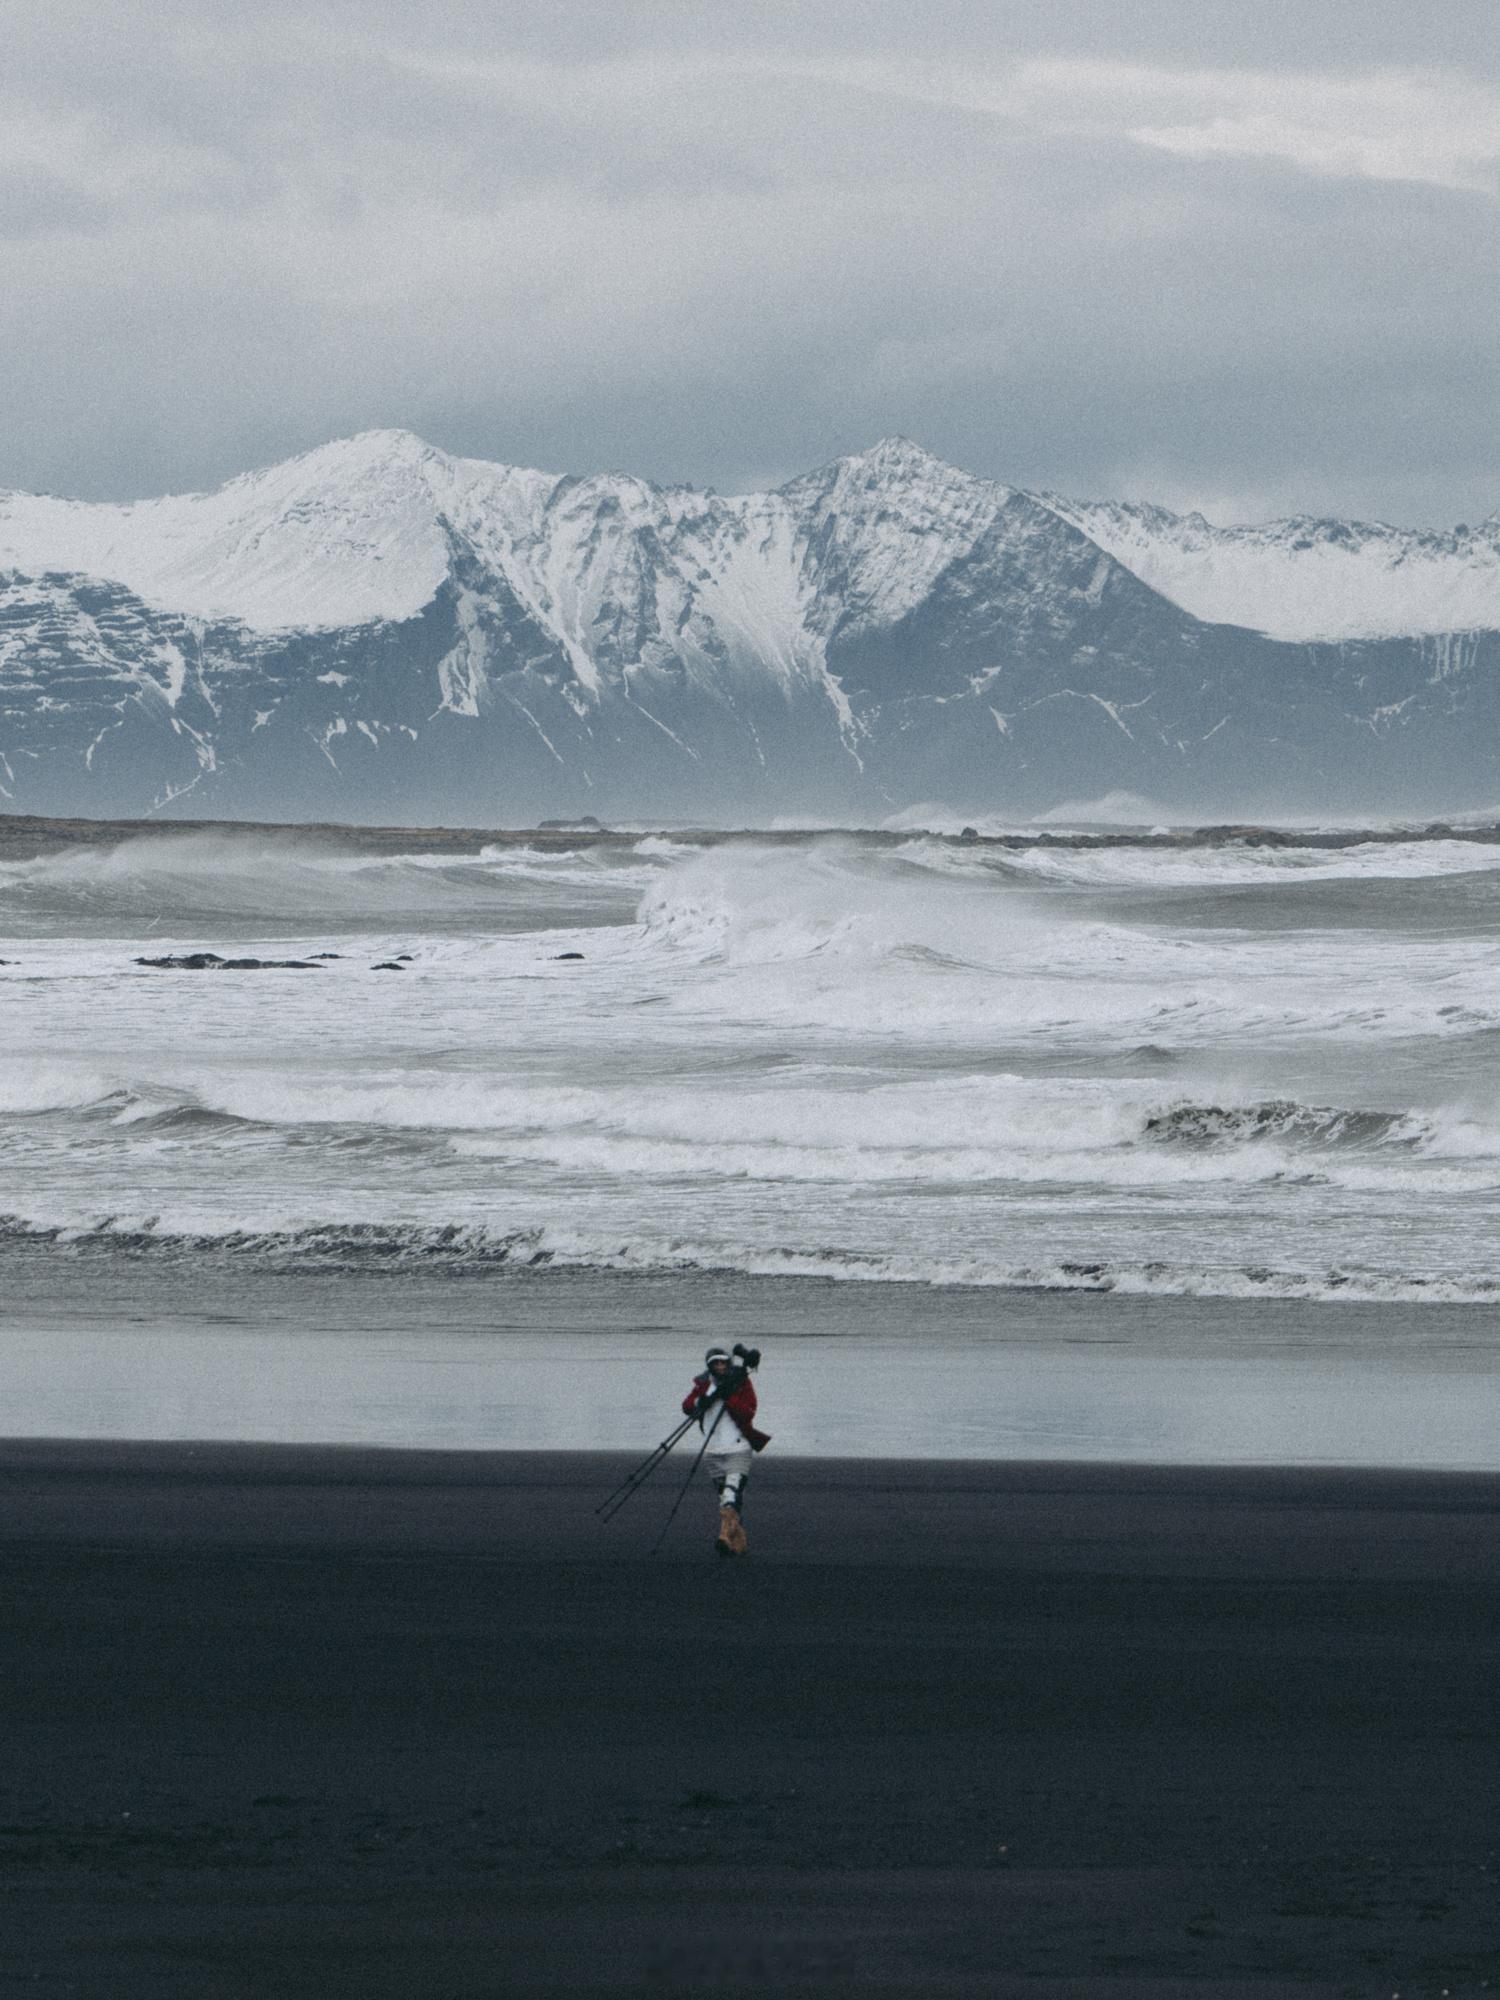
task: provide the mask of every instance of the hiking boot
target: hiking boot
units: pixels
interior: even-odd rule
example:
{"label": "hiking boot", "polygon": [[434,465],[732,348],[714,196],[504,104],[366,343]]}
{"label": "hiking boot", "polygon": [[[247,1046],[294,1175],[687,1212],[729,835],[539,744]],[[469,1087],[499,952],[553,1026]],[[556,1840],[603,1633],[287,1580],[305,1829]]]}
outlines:
{"label": "hiking boot", "polygon": [[738,1554],[735,1531],[738,1525],[738,1516],[735,1509],[727,1505],[721,1505],[719,1512],[719,1525],[715,1551],[721,1559]]}

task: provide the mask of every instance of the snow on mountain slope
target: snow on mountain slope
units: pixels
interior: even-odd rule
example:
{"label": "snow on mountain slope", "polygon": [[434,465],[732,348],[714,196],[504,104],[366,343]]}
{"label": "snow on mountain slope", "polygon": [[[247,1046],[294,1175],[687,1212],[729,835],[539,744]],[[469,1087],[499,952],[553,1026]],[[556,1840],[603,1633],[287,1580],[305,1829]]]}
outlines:
{"label": "snow on mountain slope", "polygon": [[820,625],[825,631],[837,626],[843,636],[894,623],[921,602],[948,564],[968,554],[1010,496],[1009,489],[953,469],[906,438],[887,438],[865,453],[841,458],[790,483],[772,497],[786,504],[802,528],[809,555],[819,568]]}
{"label": "snow on mountain slope", "polygon": [[375,431],[328,445],[210,492],[111,505],[11,493],[0,496],[0,570],[85,575],[125,586],[149,606],[192,617],[233,620],[255,631],[332,630],[410,618],[427,606],[463,552],[564,648],[583,691],[598,693],[600,656],[630,665],[683,644],[708,667],[736,648],[783,677],[821,674],[821,642],[833,627],[892,621],[917,602],[943,567],[972,544],[1004,500],[1006,491],[952,469],[901,439],[811,473],[778,492],[725,498],[613,474],[576,479],[450,456],[401,431]]}
{"label": "snow on mountain slope", "polygon": [[1500,522],[1446,536],[1306,521],[1227,531],[1145,507],[1076,506],[967,476],[900,438],[836,461],[768,493],[724,497],[613,474],[570,478],[452,456],[389,430],[341,441],[207,493],[118,507],[0,494],[0,797],[12,811],[503,824],[582,810],[614,818],[885,814],[914,796],[1015,813],[1125,790],[1215,814],[1332,808],[1445,810],[1500,785]]}
{"label": "snow on mountain slope", "polygon": [[1154,589],[1198,619],[1247,627],[1286,642],[1333,642],[1500,629],[1500,518],[1445,534],[1380,525],[1297,518],[1261,526],[1216,528],[1198,514],[1182,517],[1149,505],[1071,502],[1050,497],[1046,503]]}
{"label": "snow on mountain slope", "polygon": [[906,440],[891,439],[767,493],[727,497],[610,474],[532,486],[521,505],[515,481],[542,479],[474,461],[447,461],[455,475],[440,504],[456,536],[565,647],[584,688],[597,693],[600,658],[621,667],[677,656],[714,675],[734,652],[787,680],[823,677],[823,643],[833,630],[892,623],[920,601],[942,570],[971,547],[1006,499],[1007,491],[948,467]]}
{"label": "snow on mountain slope", "polygon": [[193,616],[234,619],[256,630],[331,629],[411,616],[430,600],[447,571],[448,551],[435,510],[429,466],[442,456],[407,432],[365,432],[231,482],[216,491],[120,504],[99,504],[13,493],[0,495],[0,566],[27,573],[72,572],[123,584],[146,603]]}
{"label": "snow on mountain slope", "polygon": [[[407,432],[383,430],[340,441],[207,492],[118,505],[0,494],[0,571],[90,576],[128,589],[147,606],[190,618],[233,621],[257,633],[346,630],[416,617],[460,567],[473,614],[520,615],[571,663],[576,698],[593,701],[605,675],[623,676],[670,661],[709,681],[739,658],[790,683],[826,678],[825,649],[895,625],[924,602],[946,571],[975,551],[1007,506],[1029,496],[954,469],[900,437],[810,472],[772,493],[724,497],[613,474],[578,479],[447,455]],[[1500,519],[1445,534],[1305,519],[1227,529],[1152,507],[1048,498],[1036,502],[1191,617],[1304,643],[1500,630]]]}

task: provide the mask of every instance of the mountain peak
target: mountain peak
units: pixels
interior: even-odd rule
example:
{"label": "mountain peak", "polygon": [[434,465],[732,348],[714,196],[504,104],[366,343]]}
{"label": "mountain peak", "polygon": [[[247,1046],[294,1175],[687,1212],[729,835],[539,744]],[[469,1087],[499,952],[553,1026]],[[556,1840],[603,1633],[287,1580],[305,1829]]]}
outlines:
{"label": "mountain peak", "polygon": [[[1325,806],[1330,778],[1403,796],[1438,768],[1475,796],[1494,784],[1500,691],[1500,533],[1440,537],[1307,519],[1229,530],[1153,508],[1036,498],[949,466],[911,439],[892,435],[769,493],[719,498],[610,473],[571,479],[448,454],[399,427],[361,431],[208,492],[119,504],[0,498],[0,688],[5,724],[0,793],[9,810],[198,810],[459,822],[548,811],[586,797],[612,816],[852,809],[919,795],[1004,800],[1004,811],[1114,790],[1223,800],[1228,782],[1264,798],[1286,783]],[[1289,689],[1286,716],[1261,699],[1266,684]],[[1379,657],[1342,641],[1383,639]]]}
{"label": "mountain peak", "polygon": [[989,496],[1005,491],[947,463],[910,438],[892,434],[859,453],[844,455],[788,482],[779,492],[795,501],[816,495],[822,505],[841,507],[866,505],[859,496],[899,491],[908,496],[901,504],[958,506],[966,512],[976,504],[992,504]]}
{"label": "mountain peak", "polygon": [[[388,468],[413,469],[445,456],[415,433],[401,428],[374,428],[320,444],[282,463],[335,476],[357,475]],[[279,466],[267,470],[281,471]]]}
{"label": "mountain peak", "polygon": [[842,462],[849,465],[858,465],[883,473],[908,473],[933,469],[950,476],[957,470],[915,441],[903,435],[894,434],[881,439],[862,453],[848,455]]}
{"label": "mountain peak", "polygon": [[[919,602],[945,568],[974,550],[1016,491],[948,464],[912,438],[894,433],[792,480],[775,491],[721,499],[615,472],[566,477],[447,454],[404,427],[376,427],[334,440],[205,492],[121,503],[94,503],[23,494],[0,494],[0,571],[86,575],[122,585],[151,606],[195,617],[232,620],[258,630],[347,628],[414,617],[448,578],[455,535],[541,615],[575,589],[559,580],[588,548],[598,590],[614,587],[603,549],[631,571],[632,549],[656,562],[662,533],[683,542],[749,525],[768,564],[800,546],[833,563],[817,617],[892,623]],[[1256,526],[1222,528],[1151,505],[1037,497],[1038,503],[1192,618],[1305,643],[1500,629],[1500,522],[1443,534],[1300,516]],[[800,570],[758,583],[789,607],[806,580]],[[552,569],[532,575],[533,551],[546,543]],[[691,595],[701,580],[693,569],[683,586]]]}

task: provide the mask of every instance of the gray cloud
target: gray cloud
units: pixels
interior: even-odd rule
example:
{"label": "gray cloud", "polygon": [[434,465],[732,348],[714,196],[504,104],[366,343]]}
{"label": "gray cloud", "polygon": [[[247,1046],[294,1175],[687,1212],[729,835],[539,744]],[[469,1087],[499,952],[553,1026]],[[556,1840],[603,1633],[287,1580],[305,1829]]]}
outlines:
{"label": "gray cloud", "polygon": [[240,9],[14,5],[0,106],[0,483],[124,496],[206,483],[352,428],[403,424],[454,450],[583,471],[609,465],[730,488],[769,481],[898,429],[980,473],[1063,491],[1157,497],[1226,517],[1308,509],[1449,522],[1500,507],[1489,447],[1500,411],[1492,335],[1500,274],[1500,93],[1484,6],[1448,5],[1435,27],[1392,5],[1361,8],[1357,51],[1335,0],[1214,10],[1174,4],[1029,6],[439,7],[428,15],[384,4]]}

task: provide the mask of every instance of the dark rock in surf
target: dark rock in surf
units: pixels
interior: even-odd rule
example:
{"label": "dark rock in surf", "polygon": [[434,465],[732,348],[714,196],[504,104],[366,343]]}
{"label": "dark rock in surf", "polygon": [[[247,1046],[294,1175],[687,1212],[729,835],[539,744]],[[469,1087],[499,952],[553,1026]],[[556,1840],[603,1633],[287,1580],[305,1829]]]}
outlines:
{"label": "dark rock in surf", "polygon": [[978,841],[980,836],[977,829],[972,826],[966,826],[961,829],[959,836],[960,841],[967,843]]}
{"label": "dark rock in surf", "polygon": [[403,971],[407,969],[406,964],[397,960],[389,960],[377,963],[371,967],[371,971]]}
{"label": "dark rock in surf", "polygon": [[585,956],[582,952],[570,951],[555,955],[556,961],[582,961]]}
{"label": "dark rock in surf", "polygon": [[205,951],[156,957],[137,957],[133,962],[152,969],[240,971],[270,969],[319,969],[312,960],[262,960],[251,957],[228,960],[215,953]]}

